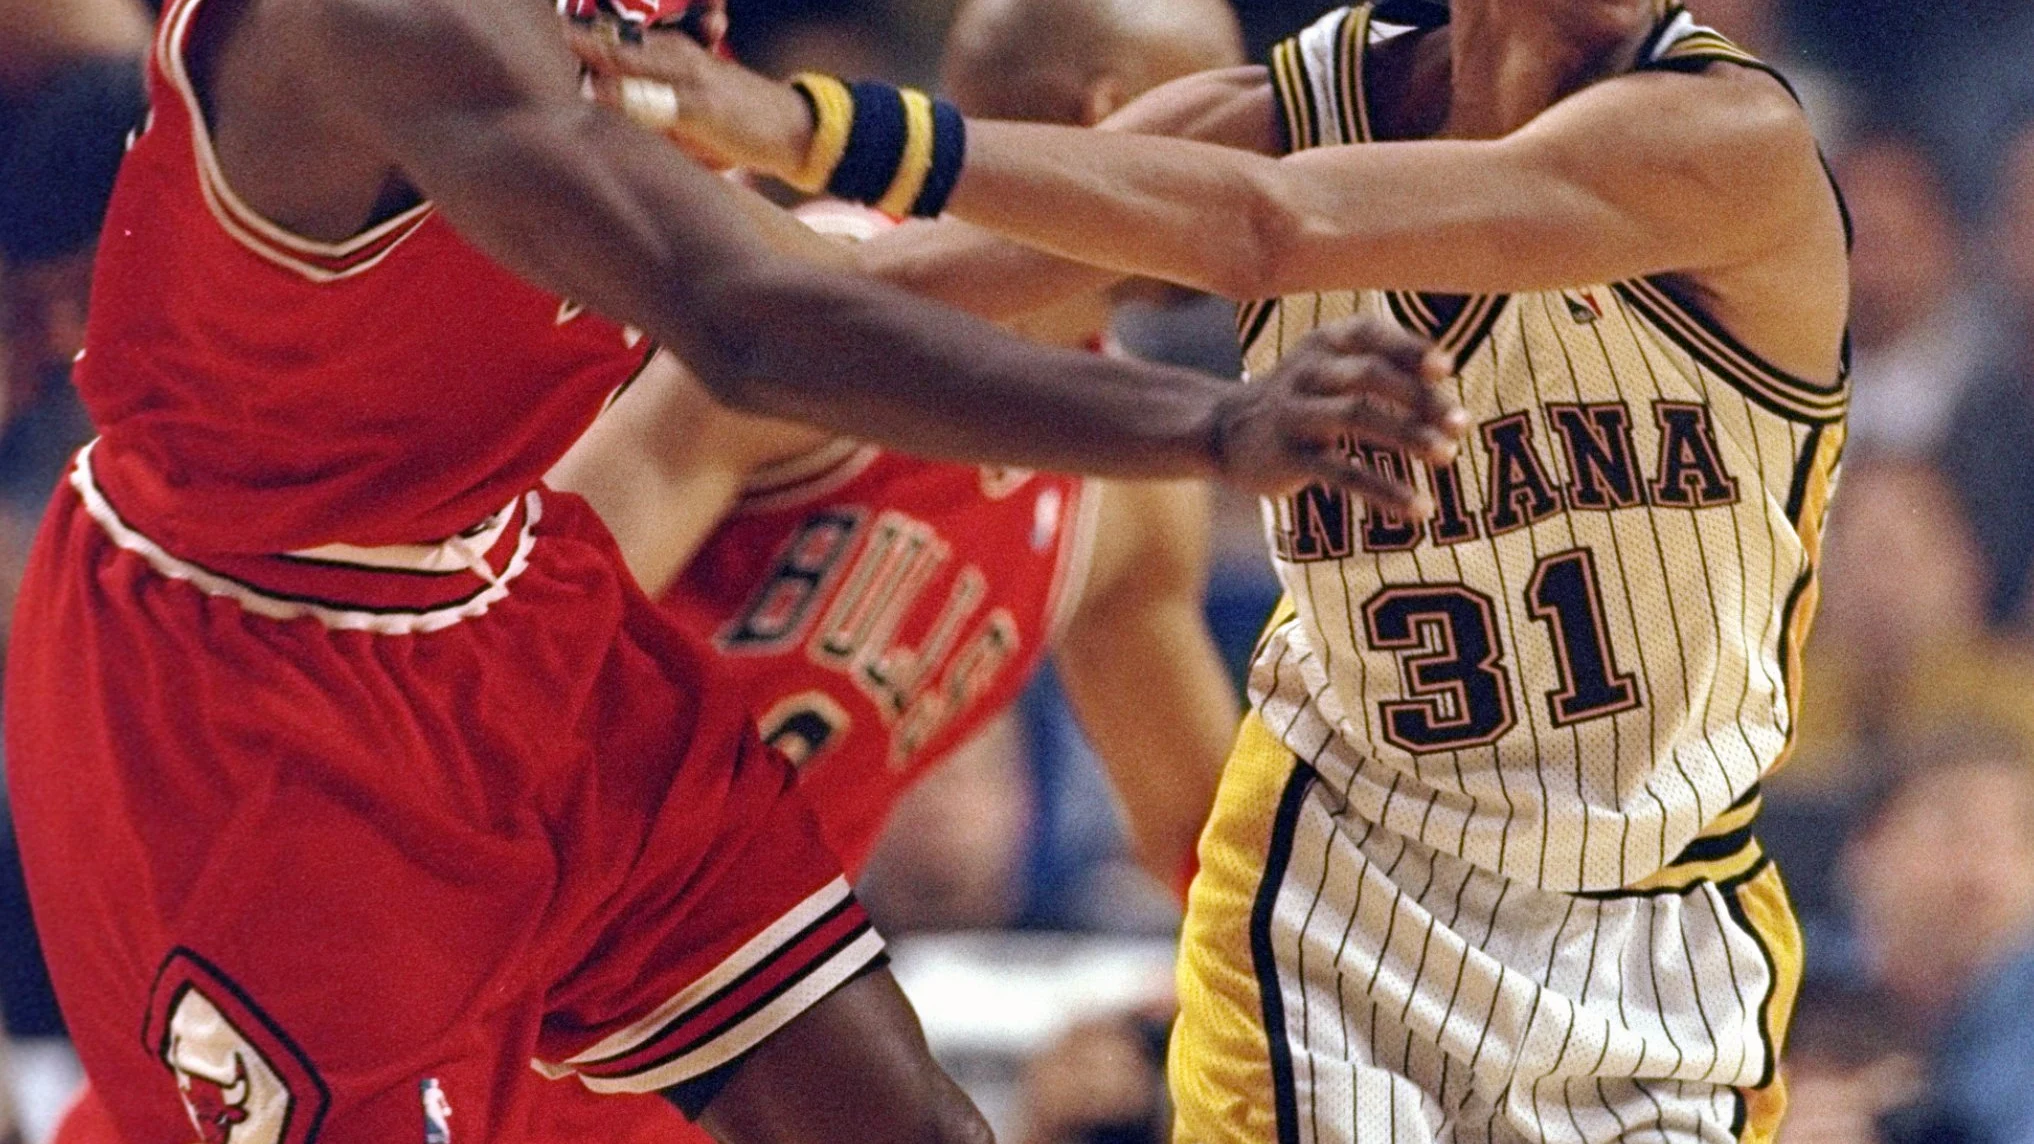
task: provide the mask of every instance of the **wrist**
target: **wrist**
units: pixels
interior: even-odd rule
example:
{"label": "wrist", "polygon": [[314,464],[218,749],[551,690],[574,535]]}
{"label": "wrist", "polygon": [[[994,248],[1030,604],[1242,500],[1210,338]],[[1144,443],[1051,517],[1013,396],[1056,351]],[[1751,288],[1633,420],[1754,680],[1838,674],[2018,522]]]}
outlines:
{"label": "wrist", "polygon": [[767,153],[752,157],[752,166],[794,186],[801,184],[801,175],[813,153],[820,120],[812,101],[802,87],[791,85],[783,89],[786,98],[771,101],[774,128],[768,135]]}
{"label": "wrist", "polygon": [[957,184],[966,153],[966,121],[952,105],[917,91],[869,81],[848,85],[831,76],[807,72],[792,81],[808,112],[801,129],[785,136],[805,143],[797,164],[784,175],[790,184],[810,194],[824,194],[874,207],[894,217],[938,217]]}
{"label": "wrist", "polygon": [[1208,479],[1223,480],[1230,474],[1242,427],[1248,418],[1247,407],[1253,394],[1248,386],[1234,386],[1217,395],[1201,432],[1200,445]]}

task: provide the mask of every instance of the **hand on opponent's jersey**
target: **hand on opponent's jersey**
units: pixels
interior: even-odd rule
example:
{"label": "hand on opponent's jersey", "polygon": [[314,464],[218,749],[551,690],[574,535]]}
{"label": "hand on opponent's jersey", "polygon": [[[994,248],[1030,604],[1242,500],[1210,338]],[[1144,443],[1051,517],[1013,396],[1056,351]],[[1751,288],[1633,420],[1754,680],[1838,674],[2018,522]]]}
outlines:
{"label": "hand on opponent's jersey", "polygon": [[[1391,480],[1351,457],[1351,440],[1443,463],[1451,459],[1468,421],[1454,400],[1436,387],[1453,368],[1429,343],[1385,322],[1351,321],[1321,330],[1286,357],[1279,368],[1224,397],[1210,423],[1210,453],[1218,478],[1248,491],[1277,496],[1318,481],[1343,486],[1393,513],[1423,518],[1432,511],[1426,497],[1409,483]],[[593,69],[595,93],[608,104],[626,107],[623,78],[669,84],[675,98],[675,119],[659,125],[693,155],[789,176],[812,139],[812,115],[797,91],[713,57],[684,36],[652,32],[639,43],[626,42],[597,29],[574,29],[572,47]]]}
{"label": "hand on opponent's jersey", "polygon": [[1437,386],[1452,374],[1453,362],[1428,342],[1396,326],[1374,319],[1352,319],[1317,329],[1287,355],[1275,370],[1238,389],[1217,426],[1214,450],[1222,480],[1265,495],[1283,495],[1316,482],[1349,488],[1369,502],[1403,517],[1426,519],[1434,510],[1429,498],[1408,481],[1393,480],[1359,460],[1351,441],[1395,450],[1442,466],[1452,461],[1469,418],[1454,398]]}

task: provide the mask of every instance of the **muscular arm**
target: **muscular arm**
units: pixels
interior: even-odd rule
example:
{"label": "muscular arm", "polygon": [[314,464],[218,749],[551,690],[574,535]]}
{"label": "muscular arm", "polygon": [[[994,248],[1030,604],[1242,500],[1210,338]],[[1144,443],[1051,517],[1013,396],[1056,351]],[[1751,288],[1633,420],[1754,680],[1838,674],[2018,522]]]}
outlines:
{"label": "muscular arm", "polygon": [[[1043,349],[865,279],[825,273],[775,251],[758,236],[728,187],[618,116],[578,98],[574,66],[552,17],[539,5],[476,5],[453,0],[306,0],[310,67],[304,90],[370,154],[383,156],[473,242],[532,281],[644,328],[674,349],[718,398],[738,409],[815,423],[926,455],[1131,475],[1201,475],[1247,465],[1237,457],[1305,452],[1304,462],[1256,487],[1300,485],[1328,465],[1360,486],[1367,478],[1328,458],[1327,422],[1356,415],[1358,402],[1310,407],[1308,432],[1237,435],[1234,423],[1253,424],[1276,398],[1234,393],[1221,382],[1188,372]],[[1379,494],[1408,504],[1409,488]]]}
{"label": "muscular arm", "polygon": [[[1098,291],[1133,275],[1046,253],[951,217],[940,222],[909,225],[871,241],[857,252],[863,269],[881,280],[994,320],[1007,319],[1080,294]],[[1101,130],[1198,141],[1266,156],[1277,149],[1277,125],[1268,75],[1262,67],[1242,67],[1190,76],[1156,88],[1103,122]]]}
{"label": "muscular arm", "polygon": [[1604,82],[1564,100],[1510,136],[1490,141],[1439,140],[1316,149],[1274,159],[1178,139],[1108,139],[1030,124],[976,124],[967,168],[951,206],[956,215],[1055,251],[1241,298],[1356,287],[1499,293],[1731,267],[1797,239],[1827,201],[1811,137],[1798,110],[1771,80],[1738,68],[1710,74],[1644,73]]}
{"label": "muscular arm", "polygon": [[1055,662],[1072,705],[1123,802],[1136,855],[1143,867],[1168,888],[1179,890],[1214,800],[1215,789],[1239,719],[1239,703],[1203,617],[1209,546],[1209,500],[1206,486],[1197,482],[1138,482],[1105,484],[1093,573],[1076,611],[1055,647]]}
{"label": "muscular arm", "polygon": [[[1699,294],[1732,294],[1733,308],[1751,312],[1765,333],[1803,324],[1803,297],[1814,298],[1810,357],[1832,370],[1844,306],[1841,226],[1804,118],[1780,85],[1756,71],[1719,64],[1697,74],[1646,71],[1585,87],[1505,137],[1489,140],[1435,140],[1314,149],[1279,158],[1264,154],[1272,94],[1263,70],[1228,72],[1235,107],[1256,106],[1257,146],[1179,128],[1139,134],[1000,122],[971,122],[967,165],[949,207],[951,214],[1061,256],[1243,299],[1359,287],[1507,293],[1663,274],[1684,277]],[[796,96],[669,45],[607,52],[596,64],[673,80],[686,90],[741,90],[742,116],[725,115],[707,99],[696,131],[731,144],[750,165],[781,172],[802,161],[811,136],[810,116]],[[1149,94],[1122,113],[1134,118],[1147,100],[1178,99],[1178,84]]]}

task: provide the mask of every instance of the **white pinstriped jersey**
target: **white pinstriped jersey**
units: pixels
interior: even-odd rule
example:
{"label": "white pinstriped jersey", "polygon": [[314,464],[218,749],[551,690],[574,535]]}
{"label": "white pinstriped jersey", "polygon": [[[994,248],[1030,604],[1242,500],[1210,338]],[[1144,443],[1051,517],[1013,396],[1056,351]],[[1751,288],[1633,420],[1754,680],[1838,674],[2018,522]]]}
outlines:
{"label": "white pinstriped jersey", "polygon": [[[1815,605],[1820,524],[1843,444],[1847,383],[1815,384],[1772,367],[1653,280],[1636,280],[1551,292],[1468,298],[1365,291],[1288,297],[1244,309],[1244,354],[1252,371],[1266,371],[1310,329],[1358,313],[1394,319],[1459,354],[1459,397],[1476,424],[1452,468],[1411,467],[1440,507],[1432,522],[1404,523],[1321,487],[1267,506],[1275,563],[1298,614],[1271,631],[1253,669],[1252,696],[1266,724],[1366,821],[1509,878],[1555,890],[1606,890],[1635,884],[1669,864],[1710,823],[1746,798],[1789,745],[1799,645]],[[1293,149],[1371,140],[1362,70],[1367,49],[1407,30],[1373,20],[1368,4],[1332,14],[1275,52],[1273,68]],[[1676,12],[1646,49],[1641,68],[1697,67],[1719,59],[1760,66],[1714,33]],[[1405,458],[1371,450],[1370,463],[1405,473]]]}

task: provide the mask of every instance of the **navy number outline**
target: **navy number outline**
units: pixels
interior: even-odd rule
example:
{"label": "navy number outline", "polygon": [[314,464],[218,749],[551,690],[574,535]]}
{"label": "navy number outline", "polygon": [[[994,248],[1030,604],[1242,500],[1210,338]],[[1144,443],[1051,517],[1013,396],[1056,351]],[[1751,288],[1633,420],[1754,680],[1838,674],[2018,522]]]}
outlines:
{"label": "navy number outline", "polygon": [[[1517,726],[1511,678],[1499,632],[1494,600],[1462,583],[1385,587],[1364,604],[1365,633],[1373,650],[1397,654],[1403,685],[1402,697],[1378,701],[1383,739],[1413,755],[1462,750],[1491,744]],[[1557,728],[1609,717],[1643,705],[1642,686],[1636,674],[1620,670],[1610,642],[1594,554],[1584,547],[1541,558],[1523,593],[1529,614],[1548,628],[1561,685],[1545,694],[1550,719]]]}

